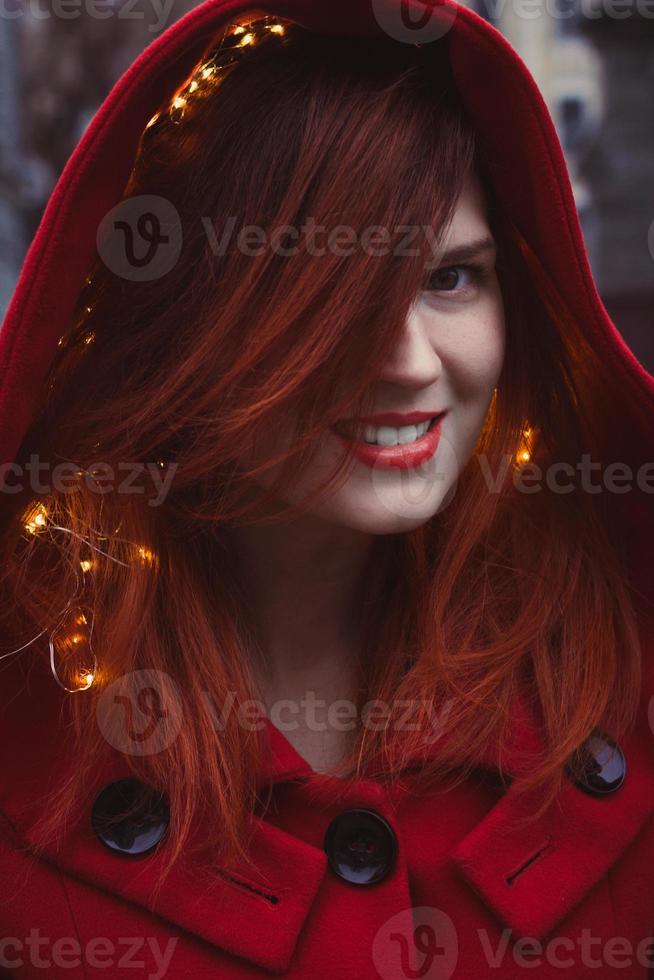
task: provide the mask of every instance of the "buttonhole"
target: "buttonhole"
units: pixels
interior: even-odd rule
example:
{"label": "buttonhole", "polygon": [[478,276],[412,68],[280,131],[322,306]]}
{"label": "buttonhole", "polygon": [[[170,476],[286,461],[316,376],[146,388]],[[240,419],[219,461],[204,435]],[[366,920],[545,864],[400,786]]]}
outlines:
{"label": "buttonhole", "polygon": [[223,871],[219,871],[220,875],[231,883],[263,898],[272,905],[276,905],[280,903],[281,899],[279,896],[264,891],[249,883],[235,877]]}
{"label": "buttonhole", "polygon": [[514,884],[515,880],[529,868],[533,867],[534,864],[554,849],[554,845],[548,837],[543,843],[535,852],[531,855],[516,869],[505,878],[506,883],[510,886]]}

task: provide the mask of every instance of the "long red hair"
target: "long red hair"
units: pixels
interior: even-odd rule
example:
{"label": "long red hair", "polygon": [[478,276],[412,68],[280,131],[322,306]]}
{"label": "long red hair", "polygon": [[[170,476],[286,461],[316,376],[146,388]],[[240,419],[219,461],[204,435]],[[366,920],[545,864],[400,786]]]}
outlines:
{"label": "long red hair", "polygon": [[[510,730],[512,700],[520,688],[538,705],[548,751],[520,781],[545,789],[544,806],[554,798],[566,762],[597,726],[619,738],[634,720],[640,685],[638,636],[610,494],[520,494],[512,481],[523,451],[545,469],[552,461],[576,461],[599,444],[603,416],[590,380],[610,377],[534,255],[498,206],[485,176],[484,157],[449,74],[445,40],[420,48],[378,39],[324,38],[287,24],[286,36],[257,44],[186,120],[145,130],[124,197],[153,193],[173,203],[181,218],[185,245],[173,270],[150,283],[120,279],[99,261],[89,277],[18,460],[73,460],[83,474],[97,462],[156,461],[177,467],[166,501],[154,508],[145,494],[93,493],[82,483],[74,493],[51,493],[45,502],[51,523],[77,533],[25,534],[24,515],[34,501],[27,491],[13,498],[1,539],[3,633],[18,642],[54,621],[76,590],[76,570],[86,561],[84,608],[91,610],[98,667],[92,687],[68,698],[76,761],[43,822],[43,838],[65,823],[110,749],[95,721],[96,700],[114,679],[145,668],[173,679],[182,705],[171,706],[166,685],[159,690],[163,709],[181,710],[184,722],[171,745],[152,755],[125,755],[135,775],[166,793],[171,806],[170,863],[183,851],[195,815],[207,811],[225,862],[245,857],[244,823],[257,803],[258,740],[230,713],[219,733],[206,703],[221,706],[233,691],[238,705],[257,695],[252,664],[259,651],[220,530],[254,516],[310,463],[312,445],[334,420],[370,412],[382,367],[399,338],[410,304],[424,284],[428,242],[417,235],[414,255],[354,253],[244,255],[236,246],[212,255],[200,216],[209,216],[218,233],[232,215],[236,226],[301,227],[308,215],[324,225],[446,228],[465,178],[473,167],[486,183],[507,316],[506,362],[475,455],[467,462],[449,505],[416,531],[375,539],[375,588],[361,600],[364,624],[358,708],[371,699],[441,707],[448,738],[415,778],[466,778],[490,743],[502,745]],[[278,411],[299,421],[280,482],[257,497],[252,476],[235,465],[246,441],[262,439]],[[394,778],[425,733],[361,728],[338,774],[355,779],[379,751],[387,760],[378,778]],[[488,491],[478,454],[493,474],[504,469],[498,493]],[[48,658],[47,636],[32,646],[33,656]],[[103,555],[84,544],[92,533]]]}

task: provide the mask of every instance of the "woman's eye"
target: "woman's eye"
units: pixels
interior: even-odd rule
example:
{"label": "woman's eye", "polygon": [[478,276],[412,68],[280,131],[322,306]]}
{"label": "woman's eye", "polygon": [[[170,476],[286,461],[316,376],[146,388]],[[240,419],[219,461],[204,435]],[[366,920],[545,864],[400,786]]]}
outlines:
{"label": "woman's eye", "polygon": [[454,266],[441,268],[430,273],[425,289],[434,292],[460,292],[474,284],[478,276],[478,272],[473,266]]}

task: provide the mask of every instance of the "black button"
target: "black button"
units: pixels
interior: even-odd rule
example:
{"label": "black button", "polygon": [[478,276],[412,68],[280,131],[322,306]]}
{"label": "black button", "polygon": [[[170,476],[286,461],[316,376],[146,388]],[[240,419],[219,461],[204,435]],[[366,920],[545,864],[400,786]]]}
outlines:
{"label": "black button", "polygon": [[125,778],[108,784],[98,795],[93,805],[91,820],[93,829],[101,841],[113,852],[131,856],[140,856],[152,850],[164,836],[169,823],[169,809],[166,797],[135,778]]}
{"label": "black button", "polygon": [[579,788],[590,795],[599,796],[610,794],[618,790],[624,781],[626,772],[626,762],[623,752],[615,742],[602,733],[598,732],[587,738],[578,751],[578,759],[568,767],[568,773]]}
{"label": "black button", "polygon": [[388,822],[375,812],[365,809],[353,809],[344,812],[332,820],[325,833],[324,848],[328,857],[330,866],[334,873],[349,883],[360,885],[374,884],[385,878],[391,871],[394,865],[397,851],[397,843],[395,834]]}

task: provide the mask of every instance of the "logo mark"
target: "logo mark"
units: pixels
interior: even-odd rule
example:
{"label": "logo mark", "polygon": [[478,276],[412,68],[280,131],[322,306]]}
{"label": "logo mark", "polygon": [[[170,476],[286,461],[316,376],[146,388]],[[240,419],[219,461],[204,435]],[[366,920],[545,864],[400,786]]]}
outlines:
{"label": "logo mark", "polygon": [[373,12],[378,23],[386,34],[397,41],[413,44],[426,44],[444,37],[450,29],[456,17],[456,8],[446,0],[383,0],[372,0]]}
{"label": "logo mark", "polygon": [[122,201],[108,212],[99,225],[96,238],[99,255],[109,269],[119,277],[132,281],[150,281],[163,277],[175,266],[181,252],[182,242],[182,229],[179,214],[171,202],[162,197],[154,195],[140,195]]}
{"label": "logo mark", "polygon": [[433,907],[407,908],[388,920],[377,933],[373,942],[372,954],[375,967],[382,980],[450,980],[458,962],[458,935],[452,919],[445,912]]}
{"label": "logo mark", "polygon": [[125,674],[107,687],[98,701],[96,716],[101,731],[106,740],[116,749],[128,755],[150,755],[159,753],[170,746],[180,730],[182,719],[182,702],[176,685],[172,678],[163,672],[151,669],[144,669]]}

